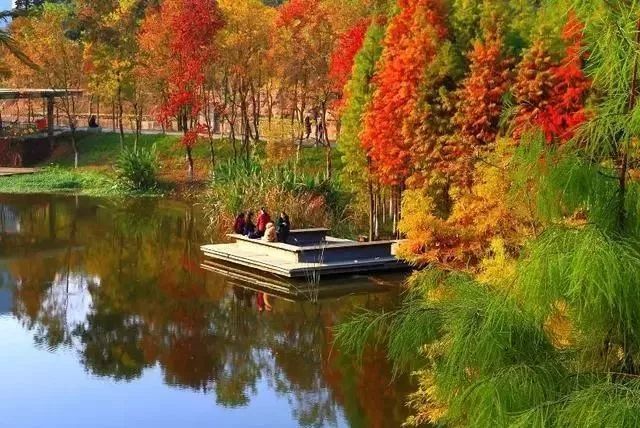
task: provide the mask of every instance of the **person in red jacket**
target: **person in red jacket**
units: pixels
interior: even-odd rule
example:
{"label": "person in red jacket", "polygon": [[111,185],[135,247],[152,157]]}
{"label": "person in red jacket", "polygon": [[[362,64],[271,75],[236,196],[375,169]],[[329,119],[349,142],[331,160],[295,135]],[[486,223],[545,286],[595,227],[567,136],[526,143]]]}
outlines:
{"label": "person in red jacket", "polygon": [[264,234],[266,229],[267,224],[271,222],[271,219],[266,209],[264,207],[260,209],[257,221],[256,228],[258,234],[261,238]]}

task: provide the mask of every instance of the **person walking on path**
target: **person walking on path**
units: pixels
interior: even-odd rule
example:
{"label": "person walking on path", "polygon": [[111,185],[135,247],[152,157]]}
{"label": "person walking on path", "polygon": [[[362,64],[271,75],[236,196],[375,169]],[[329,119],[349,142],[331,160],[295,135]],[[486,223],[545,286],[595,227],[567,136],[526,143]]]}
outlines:
{"label": "person walking on path", "polygon": [[304,123],[306,135],[305,139],[309,139],[311,135],[312,129],[311,118],[309,114],[307,114],[304,120]]}

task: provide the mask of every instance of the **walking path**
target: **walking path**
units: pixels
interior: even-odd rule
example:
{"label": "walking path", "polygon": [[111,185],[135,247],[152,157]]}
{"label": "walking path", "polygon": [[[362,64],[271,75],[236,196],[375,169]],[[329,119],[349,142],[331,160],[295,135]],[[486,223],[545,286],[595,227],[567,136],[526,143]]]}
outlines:
{"label": "walking path", "polygon": [[9,176],[27,174],[32,174],[38,171],[37,170],[36,168],[16,168],[4,167],[0,167],[0,177],[3,176]]}
{"label": "walking path", "polygon": [[[140,135],[155,135],[184,136],[183,132],[177,131],[163,131],[160,129],[145,129],[140,131]],[[96,128],[101,130],[96,132],[95,129],[85,127],[81,127],[76,129],[77,131],[92,132],[117,133],[121,130],[117,129],[106,127]],[[324,146],[317,144],[315,138],[310,138],[308,139],[304,139],[302,144],[303,148],[320,147]],[[213,139],[221,139],[229,136],[226,134],[222,134],[217,133],[213,134]],[[129,129],[124,129],[124,133],[128,135],[135,134],[135,130]],[[331,143],[331,147],[336,147],[336,142],[332,140]],[[201,133],[200,137],[207,137],[207,133]],[[261,141],[267,141],[266,137],[261,137]],[[242,134],[238,134],[236,137],[241,138]]]}

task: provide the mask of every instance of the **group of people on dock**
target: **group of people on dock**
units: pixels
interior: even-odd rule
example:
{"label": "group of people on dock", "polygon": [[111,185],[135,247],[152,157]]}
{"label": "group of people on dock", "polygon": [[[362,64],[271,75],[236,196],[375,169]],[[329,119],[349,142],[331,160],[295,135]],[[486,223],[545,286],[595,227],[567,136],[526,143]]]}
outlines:
{"label": "group of people on dock", "polygon": [[276,222],[273,222],[266,208],[262,207],[259,211],[256,223],[254,223],[254,215],[253,211],[242,212],[237,215],[234,225],[234,233],[246,236],[251,239],[261,239],[267,242],[275,242],[286,243],[291,229],[289,217],[285,212],[281,212]]}

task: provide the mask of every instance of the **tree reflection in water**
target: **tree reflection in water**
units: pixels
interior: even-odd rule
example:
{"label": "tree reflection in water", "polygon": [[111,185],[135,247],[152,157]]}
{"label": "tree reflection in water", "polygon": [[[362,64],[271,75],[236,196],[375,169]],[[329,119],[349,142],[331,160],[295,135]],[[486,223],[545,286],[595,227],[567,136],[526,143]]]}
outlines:
{"label": "tree reflection in water", "polygon": [[363,367],[357,368],[331,347],[331,327],[356,306],[376,306],[394,304],[395,295],[375,295],[352,297],[318,303],[286,301],[272,298],[273,311],[258,312],[254,292],[227,283],[225,278],[199,269],[199,244],[211,240],[201,226],[198,208],[181,203],[156,199],[113,201],[70,197],[0,196],[0,270],[7,269],[15,284],[14,313],[26,329],[33,331],[36,343],[51,350],[66,347],[78,353],[79,360],[90,373],[116,380],[132,380],[142,376],[146,368],[160,365],[167,385],[200,391],[213,395],[218,406],[237,407],[246,406],[257,393],[260,380],[288,399],[295,418],[304,426],[335,425],[342,413],[351,426],[396,426],[404,419],[403,382],[392,382],[384,357],[373,351],[365,359]]}

